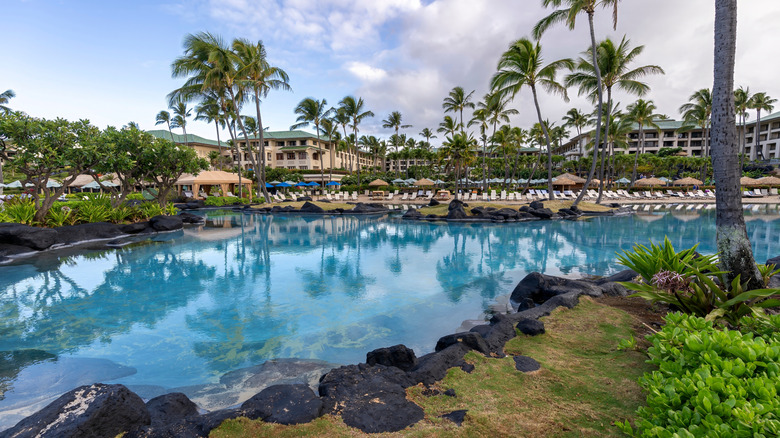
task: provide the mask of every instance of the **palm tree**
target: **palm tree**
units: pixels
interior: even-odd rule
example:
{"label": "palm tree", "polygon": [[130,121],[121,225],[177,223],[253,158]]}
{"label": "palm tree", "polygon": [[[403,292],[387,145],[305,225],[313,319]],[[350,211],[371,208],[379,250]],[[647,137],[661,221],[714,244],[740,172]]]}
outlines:
{"label": "palm tree", "polygon": [[460,125],[462,129],[465,129],[465,121],[463,115],[463,110],[466,108],[475,108],[475,104],[471,102],[471,98],[474,92],[473,90],[467,94],[462,87],[458,86],[452,89],[449,94],[444,100],[442,106],[446,113],[453,112],[460,114]]}
{"label": "palm tree", "polygon": [[[356,98],[352,96],[346,96],[339,104],[349,118],[351,123],[355,139],[357,139],[358,135],[360,122],[366,118],[375,116],[373,112],[369,110],[365,110],[365,105],[362,98]],[[355,158],[357,161],[357,169],[358,189],[360,186],[361,181],[360,176],[360,152],[356,140],[355,142]]]}
{"label": "palm tree", "polygon": [[[509,123],[511,115],[520,114],[517,110],[512,108],[508,108],[510,99],[506,96],[501,96],[495,93],[488,93],[481,102],[477,104],[478,109],[474,113],[480,112],[484,113],[485,122],[492,125],[492,135],[494,136],[499,123]],[[486,176],[487,172],[485,156],[483,151],[483,190],[487,190],[487,181]]]}
{"label": "palm tree", "polygon": [[167,124],[168,129],[171,137],[171,141],[175,141],[172,134],[171,119],[171,114],[165,110],[161,110],[156,116],[156,121],[155,125],[159,125],[164,123]]}
{"label": "palm tree", "polygon": [[[386,119],[382,121],[382,127],[388,129],[394,129],[395,133],[394,139],[398,139],[399,129],[404,129],[412,127],[412,125],[404,125],[402,122],[402,114],[398,111],[394,111],[390,113]],[[399,174],[399,169],[397,166],[396,171],[397,178]],[[397,152],[398,149],[398,145],[394,144]]]}
{"label": "palm tree", "polygon": [[[335,166],[334,148],[333,141],[338,140],[339,134],[338,129],[338,125],[332,117],[328,118],[323,118],[320,123],[320,128],[321,134],[328,138],[328,147],[330,155],[329,180],[332,181],[333,179],[332,173]],[[335,110],[332,107],[329,111],[332,116]]]}
{"label": "palm tree", "polygon": [[[541,0],[544,7],[561,7],[564,3],[567,7],[556,10],[536,24],[533,30],[533,34],[536,39],[540,39],[543,33],[554,24],[565,23],[570,30],[574,30],[577,16],[584,12],[588,18],[591,47],[591,62],[594,67],[597,81],[597,100],[595,132],[595,144],[599,144],[599,137],[601,130],[601,119],[603,112],[603,96],[601,79],[602,75],[599,67],[594,25],[595,6],[600,5],[604,8],[612,7],[613,27],[616,31],[618,12],[618,4],[620,0]],[[586,179],[584,187],[588,188],[595,172],[598,155],[598,148],[594,147],[593,158],[590,170]],[[576,207],[581,201],[586,191],[582,189],[572,205]]]}
{"label": "palm tree", "polygon": [[646,125],[660,131],[660,127],[656,124],[656,120],[662,118],[662,115],[654,113],[657,109],[652,100],[646,101],[642,99],[638,99],[637,101],[627,107],[628,113],[627,118],[638,125],[639,133],[639,140],[635,154],[630,187],[633,187],[636,180],[637,174],[638,158],[640,154],[645,152],[645,145],[643,129]]}
{"label": "palm tree", "polygon": [[296,120],[297,123],[291,126],[291,130],[307,126],[311,124],[314,126],[317,137],[317,144],[319,153],[321,180],[321,184],[324,190],[325,185],[324,176],[324,165],[322,149],[320,141],[321,124],[323,120],[329,118],[332,109],[327,109],[327,102],[324,98],[320,101],[312,98],[304,98],[297,106],[294,111],[298,116]]}
{"label": "palm tree", "polygon": [[[590,56],[579,58],[576,70],[566,77],[566,86],[577,86],[579,95],[589,95],[592,101],[596,101],[598,92],[597,87],[601,84],[607,92],[607,100],[604,131],[609,132],[610,117],[612,109],[612,92],[614,87],[635,95],[642,96],[649,90],[649,86],[639,80],[650,74],[664,74],[663,68],[655,65],[649,65],[629,69],[629,65],[643,52],[645,46],[638,46],[632,49],[628,46],[631,42],[624,37],[617,46],[609,38],[601,42],[597,47],[599,65],[597,70],[588,58],[594,58]],[[596,202],[600,204],[603,193],[606,151],[606,142],[605,140],[601,158],[599,194]],[[601,78],[596,78],[596,71],[600,72]],[[584,52],[589,55],[589,51]]]}
{"label": "palm tree", "polygon": [[714,75],[712,127],[713,135],[713,169],[716,187],[716,237],[720,263],[727,273],[728,283],[739,274],[741,282],[747,283],[747,290],[765,288],[764,283],[756,265],[751,246],[746,231],[742,207],[740,182],[741,173],[738,167],[737,153],[738,153],[733,89],[736,44],[737,0],[715,0]]}
{"label": "palm tree", "polygon": [[736,116],[738,116],[740,121],[740,125],[742,128],[742,134],[739,139],[740,147],[740,170],[744,165],[744,160],[746,141],[746,122],[748,115],[749,104],[752,97],[750,93],[749,87],[740,87],[736,90],[734,90]]}
{"label": "palm tree", "polygon": [[437,137],[428,127],[424,128],[423,129],[419,134],[420,135],[426,139],[427,148],[431,148],[430,139],[433,138],[437,138]]}
{"label": "palm tree", "polygon": [[537,93],[537,86],[541,87],[550,93],[560,95],[568,102],[568,97],[565,88],[555,80],[558,70],[565,67],[572,68],[574,63],[569,59],[563,59],[554,61],[546,65],[543,64],[542,51],[539,41],[533,42],[525,38],[521,38],[512,44],[509,49],[501,57],[498,63],[498,72],[491,78],[491,90],[503,99],[507,96],[514,98],[523,86],[528,86],[532,93],[539,122],[542,126],[546,143],[548,156],[548,181],[549,199],[553,200],[552,173],[552,151],[549,133],[543,121]]}
{"label": "palm tree", "polygon": [[768,112],[771,112],[773,108],[773,104],[777,102],[777,100],[770,97],[764,92],[760,92],[753,95],[748,104],[748,108],[756,110],[757,114],[755,133],[755,139],[754,143],[757,156],[760,156],[763,161],[764,157],[762,149],[761,151],[760,124],[761,111],[764,110]]}
{"label": "palm tree", "polygon": [[[333,117],[334,123],[341,126],[343,130],[344,134],[344,141],[348,140],[348,135],[346,130],[350,120],[349,116],[343,107],[339,107],[335,109]],[[351,152],[348,148],[347,151],[348,155],[348,166],[347,166],[351,176],[353,169],[352,155]]]}
{"label": "palm tree", "polygon": [[215,125],[220,158],[222,157],[222,148],[220,136],[220,126],[224,127],[225,123],[225,119],[222,113],[218,102],[215,97],[206,97],[199,105],[195,107],[196,115],[195,120],[204,121],[207,123],[214,123]]}
{"label": "palm tree", "polygon": [[[232,47],[237,65],[237,83],[240,88],[251,92],[252,97],[255,103],[257,125],[259,134],[258,143],[260,157],[257,164],[260,168],[260,172],[256,172],[257,185],[267,200],[268,194],[265,186],[266,156],[265,149],[264,130],[260,108],[260,101],[268,96],[269,90],[278,90],[291,91],[288,74],[279,67],[271,66],[267,59],[266,49],[262,41],[253,42],[240,38],[233,41]],[[249,143],[247,139],[247,147]]]}
{"label": "palm tree", "polygon": [[[460,173],[461,167],[466,167],[474,155],[474,149],[476,145],[476,140],[470,134],[458,133],[451,137],[447,137],[440,150],[440,158],[446,160],[448,166],[455,166],[455,190],[457,194],[459,187]],[[466,170],[464,177],[469,175]]]}
{"label": "palm tree", "polygon": [[15,97],[16,95],[14,91],[9,89],[0,94],[0,114],[9,114],[12,110],[6,105],[9,103],[10,99]]}
{"label": "palm tree", "polygon": [[174,114],[170,124],[174,128],[180,128],[183,130],[185,142],[185,145],[188,146],[188,139],[186,131],[187,118],[191,116],[191,109],[187,108],[186,102],[179,102],[171,108]]}
{"label": "palm tree", "polygon": [[461,124],[456,122],[451,116],[445,116],[442,122],[440,122],[437,132],[445,134],[445,136],[449,136],[454,138],[455,132],[461,128]]}
{"label": "palm tree", "polygon": [[[702,130],[704,143],[704,147],[702,157],[709,157],[709,127],[712,108],[712,95],[710,89],[700,89],[692,94],[689,98],[689,102],[681,106],[679,110],[682,113],[684,125],[678,131],[690,130],[694,126],[699,126]],[[707,168],[706,163],[702,167],[700,180],[705,181]]]}

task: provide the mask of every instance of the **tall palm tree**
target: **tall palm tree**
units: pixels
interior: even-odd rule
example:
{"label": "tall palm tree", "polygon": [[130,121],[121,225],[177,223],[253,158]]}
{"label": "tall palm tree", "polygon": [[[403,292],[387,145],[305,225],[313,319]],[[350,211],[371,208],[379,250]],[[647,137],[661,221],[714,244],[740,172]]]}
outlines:
{"label": "tall palm tree", "polygon": [[237,38],[232,43],[232,48],[237,65],[237,83],[240,88],[249,92],[255,103],[256,119],[259,135],[258,141],[259,155],[258,165],[260,166],[260,171],[256,173],[257,183],[265,198],[268,199],[268,194],[265,186],[266,158],[263,122],[260,107],[261,100],[267,97],[269,91],[274,90],[291,91],[288,74],[282,69],[271,65],[267,59],[267,54],[263,41],[252,42],[246,39]]}
{"label": "tall palm tree", "polygon": [[427,145],[426,147],[430,149],[431,148],[430,139],[433,138],[437,138],[437,137],[430,129],[426,127],[418,134],[426,139],[425,141]]}
{"label": "tall palm tree", "polygon": [[465,129],[465,120],[463,116],[463,110],[466,108],[475,108],[475,104],[471,100],[474,90],[468,93],[466,93],[462,87],[456,85],[450,92],[443,102],[442,107],[445,111],[445,114],[451,112],[460,113],[460,124],[462,129]]}
{"label": "tall palm tree", "polygon": [[[689,98],[689,102],[681,106],[679,110],[682,113],[684,125],[678,129],[682,131],[689,130],[694,126],[698,126],[702,129],[704,144],[703,152],[702,156],[705,158],[709,156],[709,133],[710,119],[712,111],[712,94],[710,89],[700,89],[692,94]],[[700,180],[705,181],[706,177],[706,163],[703,163]]]}
{"label": "tall palm tree", "polygon": [[330,155],[329,180],[333,181],[333,168],[335,167],[334,146],[333,144],[334,140],[338,141],[339,134],[338,129],[338,123],[332,118],[334,110],[336,109],[332,108],[329,110],[331,117],[322,119],[320,123],[320,128],[321,134],[328,138],[328,147]]}
{"label": "tall palm tree", "polygon": [[296,120],[297,123],[291,126],[291,130],[307,126],[311,124],[314,126],[317,137],[317,145],[319,153],[321,180],[321,184],[324,190],[325,185],[324,176],[324,165],[322,149],[320,140],[321,124],[323,120],[328,118],[332,110],[327,108],[327,102],[324,98],[320,101],[312,98],[304,98],[297,106],[294,111],[298,116]]}
{"label": "tall palm tree", "polygon": [[220,158],[222,158],[222,147],[220,135],[220,126],[224,127],[225,123],[225,119],[218,102],[216,98],[212,96],[205,98],[200,104],[195,107],[196,115],[195,120],[204,121],[207,123],[214,123],[215,125]]}
{"label": "tall palm tree", "polygon": [[749,87],[740,87],[734,91],[736,116],[739,117],[742,134],[739,139],[740,147],[740,170],[744,165],[744,158],[746,142],[746,121],[748,117],[748,106],[752,96],[750,93]]}
{"label": "tall palm tree", "polygon": [[764,92],[760,92],[753,95],[749,101],[748,108],[756,110],[757,116],[755,128],[754,142],[757,155],[764,159],[763,151],[761,150],[760,123],[761,111],[764,110],[771,113],[774,104],[778,101],[770,97]]}
{"label": "tall palm tree", "polygon": [[[664,74],[663,68],[655,65],[649,65],[631,68],[630,64],[643,52],[645,46],[630,47],[630,41],[624,37],[618,45],[608,38],[597,45],[598,70],[591,62],[592,56],[581,57],[577,64],[576,70],[567,76],[565,82],[567,86],[577,86],[579,95],[588,95],[594,103],[598,97],[597,87],[601,84],[607,92],[607,100],[606,109],[604,113],[605,125],[604,131],[609,133],[610,116],[612,109],[612,92],[615,87],[631,94],[641,96],[647,93],[649,86],[639,80],[650,74]],[[606,152],[606,139],[601,154],[601,160],[599,194],[596,202],[600,203],[603,195]],[[597,70],[601,74],[601,79],[596,77]],[[586,55],[591,54],[586,50]]]}
{"label": "tall palm tree", "polygon": [[172,133],[171,120],[172,122],[171,115],[167,110],[161,110],[156,116],[156,121],[155,125],[159,125],[164,123],[167,124],[167,128],[168,128],[171,139],[171,141],[175,141],[174,140]]}
{"label": "tall palm tree", "polygon": [[491,90],[502,98],[509,97],[513,99],[523,87],[527,86],[531,90],[538,119],[544,133],[547,148],[548,162],[548,181],[549,199],[553,200],[552,173],[552,152],[550,136],[546,126],[543,121],[537,93],[537,86],[541,87],[550,93],[560,95],[568,102],[568,97],[565,87],[556,81],[557,72],[562,68],[573,68],[573,62],[569,59],[557,60],[545,65],[543,64],[542,49],[539,42],[533,42],[526,38],[521,38],[513,43],[507,51],[502,54],[498,63],[498,72],[491,78]]}
{"label": "tall palm tree", "polygon": [[7,114],[11,112],[11,109],[6,105],[9,103],[10,99],[15,97],[16,95],[14,91],[10,89],[0,93],[0,114]]}
{"label": "tall palm tree", "polygon": [[[336,124],[342,127],[344,134],[343,140],[346,141],[348,140],[347,127],[350,121],[349,115],[345,112],[347,111],[342,107],[337,107],[334,112],[333,119]],[[348,165],[345,165],[345,168],[348,168],[351,176],[353,169],[352,152],[347,148],[348,158]]]}
{"label": "tall palm tree", "polygon": [[[357,139],[359,130],[358,126],[364,119],[375,116],[373,112],[365,109],[365,104],[362,98],[356,98],[352,96],[347,96],[340,101],[339,105],[349,117],[350,121],[350,126],[352,127],[355,139]],[[359,188],[361,183],[360,170],[360,151],[356,140],[355,142],[355,158],[357,161],[357,172],[358,186]]]}
{"label": "tall palm tree", "polygon": [[[474,156],[474,150],[476,145],[476,141],[471,135],[460,132],[451,137],[447,137],[440,150],[440,159],[446,162],[446,166],[455,166],[455,191],[458,193],[460,176],[460,170],[468,165]],[[464,176],[468,176],[467,169],[464,169]]]}
{"label": "tall palm tree", "polygon": [[437,132],[442,133],[446,136],[454,137],[456,131],[461,128],[461,124],[456,122],[457,121],[450,116],[445,116],[442,122],[440,122],[438,129],[437,127]]}
{"label": "tall palm tree", "polygon": [[660,128],[655,121],[663,117],[655,112],[657,108],[652,100],[647,101],[639,98],[637,101],[627,107],[627,119],[638,125],[639,133],[639,138],[635,154],[630,187],[633,187],[636,180],[637,174],[638,158],[640,153],[645,153],[645,147],[644,134],[643,130],[645,126],[654,128],[660,132]]}
{"label": "tall palm tree", "polygon": [[[484,113],[486,123],[492,125],[492,136],[494,136],[499,123],[509,123],[511,115],[520,114],[515,108],[509,108],[510,99],[506,96],[501,96],[495,93],[488,93],[481,102],[477,104],[478,109],[474,113],[478,111]],[[483,190],[487,190],[487,181],[486,176],[487,172],[485,156],[483,150]]]}
{"label": "tall palm tree", "polygon": [[[618,15],[618,4],[620,0],[542,0],[543,6],[548,7],[561,8],[556,10],[536,24],[533,30],[533,34],[536,39],[540,39],[543,33],[553,25],[563,23],[571,30],[575,29],[576,19],[581,13],[585,13],[588,19],[591,48],[591,62],[594,67],[597,80],[597,101],[595,131],[595,144],[599,144],[599,137],[601,130],[601,118],[603,114],[603,98],[601,78],[602,76],[597,59],[598,54],[595,35],[594,18],[596,8],[599,4],[604,8],[612,8],[613,27],[616,31]],[[588,188],[596,170],[598,154],[598,148],[594,147],[593,158],[590,170],[586,179],[584,187]],[[576,207],[581,201],[586,191],[582,189],[572,205]]]}
{"label": "tall palm tree", "polygon": [[713,134],[713,169],[716,187],[716,237],[720,263],[726,272],[729,282],[739,274],[741,281],[747,283],[747,290],[756,289],[765,287],[757,267],[746,231],[742,207],[741,192],[739,181],[741,173],[738,167],[737,153],[738,153],[733,91],[735,56],[736,48],[737,0],[715,0],[714,74],[712,128]]}
{"label": "tall palm tree", "polygon": [[191,109],[187,108],[186,102],[179,102],[171,108],[174,115],[171,120],[171,127],[176,128],[180,128],[183,130],[185,145],[188,146],[188,139],[186,129],[187,122],[187,118],[191,116]]}
{"label": "tall palm tree", "polygon": [[[412,125],[407,125],[402,123],[402,114],[398,111],[392,111],[385,120],[382,121],[382,127],[388,129],[392,129],[396,132],[394,137],[397,141],[399,133],[399,129],[404,129],[412,127]],[[397,178],[399,174],[399,169],[397,166],[396,171]],[[398,151],[398,145],[393,145],[396,147],[396,151]]]}

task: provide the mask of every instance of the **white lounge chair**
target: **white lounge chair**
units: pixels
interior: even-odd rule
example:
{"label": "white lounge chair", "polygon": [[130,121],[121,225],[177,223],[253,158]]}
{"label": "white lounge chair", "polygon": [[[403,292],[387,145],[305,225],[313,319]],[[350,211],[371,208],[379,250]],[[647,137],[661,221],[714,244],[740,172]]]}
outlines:
{"label": "white lounge chair", "polygon": [[410,200],[415,200],[417,197],[417,193],[412,193],[412,196],[411,194]]}
{"label": "white lounge chair", "polygon": [[501,201],[506,200],[507,193],[505,192],[507,191],[502,190],[500,196]]}
{"label": "white lounge chair", "polygon": [[497,194],[495,190],[491,190],[490,197],[490,198],[492,201],[496,201],[498,199]]}
{"label": "white lounge chair", "polygon": [[358,195],[356,191],[354,193],[353,191],[351,196],[352,200],[357,201],[358,199]]}
{"label": "white lounge chair", "polygon": [[408,200],[409,197],[409,193],[405,193],[407,192],[403,193],[401,200]]}
{"label": "white lounge chair", "polygon": [[483,192],[482,196],[482,200],[486,202],[490,201],[489,200],[489,197],[487,193],[485,192]]}
{"label": "white lounge chair", "polygon": [[393,199],[394,193],[389,193],[386,199],[388,200],[392,200]]}
{"label": "white lounge chair", "polygon": [[328,201],[332,201],[333,199],[330,193],[326,193],[326,198]]}
{"label": "white lounge chair", "polygon": [[335,200],[337,201],[341,201],[341,193],[335,193]]}

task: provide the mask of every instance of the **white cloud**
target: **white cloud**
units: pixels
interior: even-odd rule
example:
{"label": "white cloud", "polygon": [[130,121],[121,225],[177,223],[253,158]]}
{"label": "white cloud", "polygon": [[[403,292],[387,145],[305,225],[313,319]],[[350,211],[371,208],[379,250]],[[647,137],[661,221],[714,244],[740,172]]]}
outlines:
{"label": "white cloud", "polygon": [[345,67],[347,70],[359,79],[370,83],[379,81],[387,77],[387,72],[381,68],[377,68],[361,62],[349,62]]}

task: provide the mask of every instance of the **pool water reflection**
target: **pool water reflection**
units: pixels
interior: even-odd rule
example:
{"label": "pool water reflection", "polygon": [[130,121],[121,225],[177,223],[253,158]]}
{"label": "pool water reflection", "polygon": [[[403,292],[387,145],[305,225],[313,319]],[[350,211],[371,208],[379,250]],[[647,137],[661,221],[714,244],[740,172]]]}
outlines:
{"label": "pool water reflection", "polygon": [[[170,388],[213,381],[228,371],[260,363],[272,357],[314,358],[339,363],[357,363],[372,349],[402,343],[422,354],[431,350],[439,337],[456,329],[464,319],[480,318],[499,295],[507,295],[521,278],[534,270],[553,275],[598,275],[616,272],[615,252],[668,235],[678,249],[700,243],[699,252],[714,253],[714,211],[663,211],[627,217],[511,224],[446,224],[403,221],[397,218],[259,216],[234,213],[208,213],[208,225],[161,236],[120,249],[61,252],[43,255],[33,260],[0,267],[0,349],[4,366],[0,381],[6,400],[0,400],[0,416],[9,397],[31,377],[23,373],[26,366],[53,358],[107,360],[136,373],[114,371],[112,383],[155,385]],[[748,230],[759,262],[780,254],[777,214],[748,214]]]}

